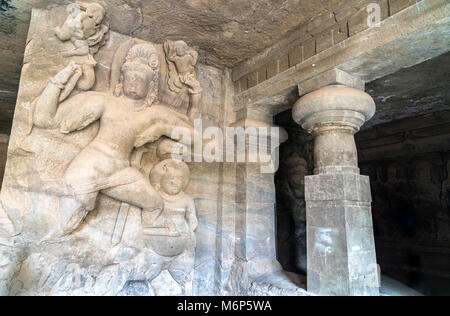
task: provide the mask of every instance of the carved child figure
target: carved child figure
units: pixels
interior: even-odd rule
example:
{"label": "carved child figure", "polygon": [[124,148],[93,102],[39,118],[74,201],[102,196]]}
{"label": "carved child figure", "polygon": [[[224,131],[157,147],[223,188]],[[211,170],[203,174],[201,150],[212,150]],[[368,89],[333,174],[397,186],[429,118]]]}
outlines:
{"label": "carved child figure", "polygon": [[[85,3],[79,2],[71,7],[71,13],[62,27],[56,27],[55,32],[56,36],[62,41],[66,41],[70,40],[75,48],[62,54],[65,57],[78,57],[74,61],[82,66],[82,76],[77,85],[79,89],[86,91],[91,89],[95,82],[95,74],[94,69],[96,62],[93,56],[106,41],[109,28],[106,17],[106,11],[104,7],[97,3]],[[69,96],[63,93],[62,99]]]}
{"label": "carved child figure", "polygon": [[143,229],[144,235],[149,247],[156,253],[166,259],[164,265],[160,267],[160,271],[167,269],[170,274],[173,278],[181,287],[184,295],[190,295],[192,275],[194,266],[195,236],[195,232],[198,224],[194,200],[189,196],[184,193],[189,181],[190,175],[188,166],[182,161],[172,159],[168,159],[161,162],[154,167],[150,175],[150,180],[152,185],[162,198],[164,206],[161,212],[142,211]]}
{"label": "carved child figure", "polygon": [[150,240],[152,249],[159,254],[165,257],[175,257],[185,252],[187,248],[195,248],[195,232],[197,228],[197,221],[195,204],[193,198],[183,193],[189,183],[190,173],[188,166],[184,162],[172,159],[167,159],[156,165],[152,170],[150,176],[150,182],[163,199],[164,207],[157,215],[155,212],[142,212],[144,232],[147,236],[151,236]]}

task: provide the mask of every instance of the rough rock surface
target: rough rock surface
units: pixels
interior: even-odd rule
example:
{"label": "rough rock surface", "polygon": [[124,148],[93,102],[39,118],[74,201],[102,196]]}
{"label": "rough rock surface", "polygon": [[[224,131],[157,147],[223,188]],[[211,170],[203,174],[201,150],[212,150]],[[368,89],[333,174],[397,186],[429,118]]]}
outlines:
{"label": "rough rock surface", "polygon": [[1,188],[6,162],[7,156],[7,150],[9,138],[5,135],[0,135],[0,190]]}
{"label": "rough rock surface", "polygon": [[[190,181],[185,191],[190,205],[181,206],[169,196],[178,180],[154,181],[153,171],[160,166],[161,152],[155,138],[172,126],[185,126],[190,118],[201,118],[203,127],[224,127],[236,120],[231,104],[233,89],[230,72],[196,62],[195,53],[180,42],[167,42],[163,45],[135,42],[125,50],[129,42],[128,36],[111,31],[108,42],[94,56],[98,62],[95,70],[96,82],[90,91],[85,91],[74,80],[89,70],[72,63],[77,58],[62,52],[73,52],[73,41],[63,41],[54,33],[55,27],[65,24],[68,14],[63,6],[49,10],[34,10],[32,18],[10,144],[0,208],[0,250],[2,260],[0,266],[0,294],[21,295],[177,295],[182,293],[200,295],[230,295],[247,294],[250,286],[258,286],[259,276],[281,272],[281,266],[276,262],[275,247],[273,174],[261,175],[259,164],[215,163],[189,163]],[[145,238],[149,229],[156,229],[155,236],[160,237],[160,229],[173,233],[172,227],[187,221],[187,216],[166,216],[161,226],[150,226],[141,209],[152,208],[156,199],[145,178],[151,170],[150,183],[155,190],[165,189],[159,195],[164,201],[164,210],[175,213],[195,206],[198,222],[195,232],[195,245],[189,243],[184,254],[169,256]],[[143,182],[134,182],[133,177],[116,177],[114,171],[134,171],[144,177]],[[136,147],[145,149],[139,170],[129,151]],[[288,290],[293,294],[298,286],[287,278],[278,283],[279,291]],[[237,203],[236,190],[244,191],[250,201],[261,201],[261,203]],[[113,243],[118,223],[125,223],[119,244]],[[187,266],[193,273],[191,281],[183,282],[180,277]],[[181,109],[186,96],[191,107],[189,119]],[[68,88],[78,87],[66,101],[59,99]],[[132,205],[124,221],[122,209],[123,203]],[[186,231],[176,229],[180,234],[161,236],[186,238]],[[73,174],[68,171],[77,161],[82,162]],[[145,133],[135,134],[136,130],[144,121]],[[68,183],[68,174],[84,181]],[[61,109],[62,121],[55,118],[55,108]],[[78,217],[79,211],[88,211],[92,209],[86,218]],[[156,245],[171,247],[173,239]],[[160,104],[153,103],[158,87]],[[94,157],[102,157],[102,163],[91,162]],[[126,190],[128,185],[139,185],[138,189]],[[262,289],[272,286],[265,278]],[[104,168],[113,174],[105,179]],[[161,169],[168,172],[175,168],[166,166]],[[67,236],[60,239],[61,228]],[[82,58],[81,66],[89,62]],[[129,80],[131,75],[136,75],[136,80]],[[111,157],[117,164],[110,165]],[[176,48],[176,55],[169,53]],[[247,180],[238,182],[237,177]],[[173,258],[183,259],[177,263]]]}
{"label": "rough rock surface", "polygon": [[450,68],[450,53],[446,53],[442,55],[412,67],[401,70],[393,74],[367,84],[366,90],[375,100],[377,107],[377,111],[375,115],[362,129],[368,129],[376,125],[389,122],[395,119],[399,119],[448,109],[450,102],[450,90],[448,87]]}
{"label": "rough rock surface", "polygon": [[[189,44],[197,47],[209,55],[204,57],[213,63],[230,67],[254,55],[300,25],[323,12],[330,11],[341,1],[335,0],[324,0],[311,2],[306,0],[269,0],[247,1],[233,0],[224,2],[219,0],[189,0],[185,1],[173,0],[166,1],[132,0],[111,0],[107,2],[111,9],[112,25],[112,30],[157,43],[161,43],[168,38],[189,40]],[[69,1],[30,0],[8,0],[2,9],[4,15],[14,22],[10,29],[14,30],[14,25],[27,28],[26,21],[31,7],[38,8],[52,7],[69,3]],[[18,34],[16,40],[24,42],[23,34]]]}
{"label": "rough rock surface", "polygon": [[361,132],[357,138],[360,155],[361,172],[370,176],[373,200],[374,228],[378,258],[383,272],[411,286],[415,289],[427,295],[448,295],[450,288],[448,259],[450,255],[450,155],[449,147],[450,141],[450,111],[441,111],[426,115],[399,120],[389,123],[378,125]]}

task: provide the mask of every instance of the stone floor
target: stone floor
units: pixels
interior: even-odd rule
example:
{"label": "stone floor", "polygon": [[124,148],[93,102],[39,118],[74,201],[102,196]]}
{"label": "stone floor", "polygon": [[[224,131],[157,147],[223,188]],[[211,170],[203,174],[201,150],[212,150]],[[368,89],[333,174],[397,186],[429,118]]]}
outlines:
{"label": "stone floor", "polygon": [[[309,293],[305,290],[306,286],[306,276],[285,272],[279,272],[274,274],[266,275],[253,282],[249,294],[257,296],[313,296],[313,294]],[[385,275],[382,275],[381,279],[382,283],[380,290],[380,296],[422,296],[424,295],[412,289],[400,282]]]}
{"label": "stone floor", "polygon": [[380,291],[380,295],[383,296],[422,296],[424,295],[412,289],[400,282],[385,275],[382,275],[382,285]]}

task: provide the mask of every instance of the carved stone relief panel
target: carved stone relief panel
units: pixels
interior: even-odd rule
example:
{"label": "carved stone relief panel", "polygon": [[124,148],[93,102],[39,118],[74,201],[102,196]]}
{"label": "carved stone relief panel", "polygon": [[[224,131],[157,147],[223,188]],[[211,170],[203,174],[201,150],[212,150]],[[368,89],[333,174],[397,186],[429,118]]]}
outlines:
{"label": "carved stone relief panel", "polygon": [[109,31],[108,8],[104,3],[79,3],[46,11],[34,10],[11,140],[9,165],[6,170],[5,183],[1,196],[1,206],[14,226],[13,240],[17,245],[5,252],[11,261],[7,269],[18,272],[3,279],[0,292],[10,294],[92,294],[99,295],[158,294],[165,278],[171,278],[179,288],[179,294],[191,294],[198,221],[195,201],[187,192],[191,171],[186,163],[160,154],[180,139],[170,139],[175,128],[182,127],[193,132],[193,122],[187,115],[194,106],[198,110],[202,90],[196,67],[198,54],[183,41],[169,42],[159,45],[135,39]]}

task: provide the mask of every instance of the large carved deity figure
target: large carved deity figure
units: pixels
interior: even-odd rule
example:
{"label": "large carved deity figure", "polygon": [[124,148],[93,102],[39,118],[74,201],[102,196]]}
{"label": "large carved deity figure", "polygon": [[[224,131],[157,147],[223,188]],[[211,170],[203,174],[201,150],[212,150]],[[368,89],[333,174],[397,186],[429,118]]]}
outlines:
{"label": "large carved deity figure", "polygon": [[[81,69],[79,65],[72,63],[52,78],[34,106],[34,125],[41,128],[53,129],[57,128],[64,134],[83,129],[94,122],[100,119],[100,127],[96,137],[69,165],[64,178],[70,196],[63,199],[59,208],[64,212],[62,227],[63,234],[69,234],[77,228],[89,212],[94,210],[99,192],[119,201],[141,208],[144,213],[158,213],[163,207],[163,200],[150,183],[148,178],[135,167],[131,166],[130,158],[134,149],[157,140],[164,135],[170,138],[174,128],[181,127],[192,129],[188,117],[157,103],[158,93],[159,64],[157,50],[150,44],[136,44],[130,48],[121,69],[120,81],[114,94],[93,91],[78,93],[60,104],[60,96],[67,83],[76,78],[80,78]],[[153,216],[143,216],[144,220]]]}

